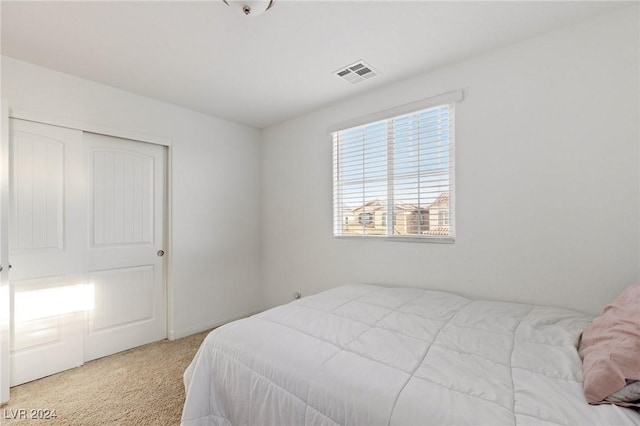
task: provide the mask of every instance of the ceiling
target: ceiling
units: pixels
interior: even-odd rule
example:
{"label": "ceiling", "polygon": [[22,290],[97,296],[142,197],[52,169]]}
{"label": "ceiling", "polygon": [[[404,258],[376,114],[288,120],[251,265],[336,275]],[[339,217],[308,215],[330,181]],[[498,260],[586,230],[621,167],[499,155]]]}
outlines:
{"label": "ceiling", "polygon": [[[2,5],[2,54],[198,111],[259,128],[264,128],[344,98],[438,67],[602,14],[630,3],[608,1],[470,2],[444,1],[329,1],[277,0],[273,8],[260,16],[246,17],[218,0],[196,1],[69,1],[4,1]],[[354,85],[334,75],[334,71],[361,59],[373,66],[381,75]]]}

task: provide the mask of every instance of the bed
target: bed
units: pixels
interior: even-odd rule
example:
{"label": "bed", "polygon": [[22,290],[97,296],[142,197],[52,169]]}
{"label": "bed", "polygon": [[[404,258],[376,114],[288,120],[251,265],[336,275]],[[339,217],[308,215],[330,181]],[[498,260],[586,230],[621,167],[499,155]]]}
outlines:
{"label": "bed", "polygon": [[549,424],[614,425],[640,424],[640,412],[614,405],[587,405],[582,386],[582,363],[577,347],[582,331],[594,317],[566,309],[492,301],[475,301],[449,293],[413,288],[384,287],[372,285],[347,285],[317,294],[220,327],[206,338],[184,375],[186,392],[182,425],[404,425]]}

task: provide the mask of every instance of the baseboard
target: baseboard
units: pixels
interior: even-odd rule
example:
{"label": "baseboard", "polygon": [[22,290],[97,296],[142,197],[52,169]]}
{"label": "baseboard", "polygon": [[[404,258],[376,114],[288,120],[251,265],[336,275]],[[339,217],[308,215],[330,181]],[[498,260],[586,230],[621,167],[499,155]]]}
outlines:
{"label": "baseboard", "polygon": [[208,322],[203,323],[180,330],[174,331],[169,330],[167,336],[168,340],[174,340],[192,335],[204,331],[220,326],[233,321],[253,315],[262,311],[262,309],[256,308],[244,313],[237,314],[221,318]]}

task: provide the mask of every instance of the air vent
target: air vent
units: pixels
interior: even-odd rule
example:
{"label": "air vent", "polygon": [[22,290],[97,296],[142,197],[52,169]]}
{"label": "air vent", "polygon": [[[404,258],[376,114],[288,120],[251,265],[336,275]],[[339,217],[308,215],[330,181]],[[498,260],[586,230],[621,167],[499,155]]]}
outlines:
{"label": "air vent", "polygon": [[353,84],[355,84],[380,74],[379,72],[365,62],[361,60],[357,62],[340,69],[334,73],[339,77]]}

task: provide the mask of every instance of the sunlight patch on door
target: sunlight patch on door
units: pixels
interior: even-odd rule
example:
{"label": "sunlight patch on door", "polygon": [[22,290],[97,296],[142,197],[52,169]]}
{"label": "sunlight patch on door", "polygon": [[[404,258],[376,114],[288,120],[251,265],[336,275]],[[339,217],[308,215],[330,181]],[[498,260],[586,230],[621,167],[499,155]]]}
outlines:
{"label": "sunlight patch on door", "polygon": [[53,317],[84,311],[93,310],[95,305],[94,298],[94,288],[92,284],[78,284],[73,285],[36,290],[16,292],[14,296],[14,309],[16,322],[25,322],[44,318]]}

